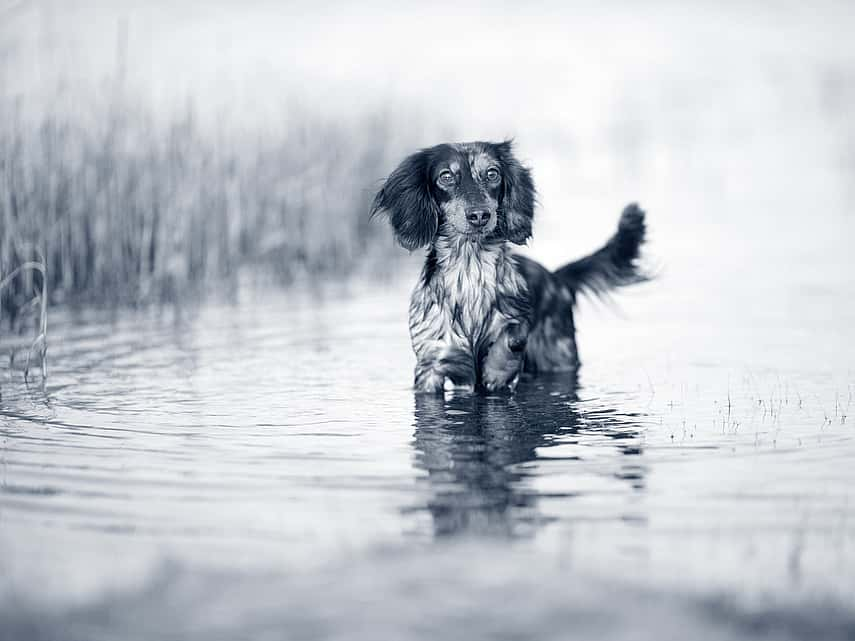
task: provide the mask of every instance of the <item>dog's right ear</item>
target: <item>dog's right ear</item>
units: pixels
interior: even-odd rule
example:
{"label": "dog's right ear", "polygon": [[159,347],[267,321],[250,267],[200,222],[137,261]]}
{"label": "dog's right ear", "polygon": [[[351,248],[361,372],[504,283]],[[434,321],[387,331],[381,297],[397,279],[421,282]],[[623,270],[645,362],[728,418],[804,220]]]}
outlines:
{"label": "dog's right ear", "polygon": [[390,175],[373,200],[370,217],[386,214],[394,230],[397,241],[406,249],[413,250],[430,244],[437,231],[439,216],[437,205],[430,193],[430,150],[423,150],[406,158]]}

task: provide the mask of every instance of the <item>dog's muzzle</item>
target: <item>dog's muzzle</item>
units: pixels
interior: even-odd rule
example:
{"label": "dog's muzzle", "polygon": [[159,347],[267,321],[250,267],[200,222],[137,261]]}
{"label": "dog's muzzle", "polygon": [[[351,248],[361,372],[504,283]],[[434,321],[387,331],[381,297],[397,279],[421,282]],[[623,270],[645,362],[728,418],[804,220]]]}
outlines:
{"label": "dog's muzzle", "polygon": [[466,219],[469,225],[474,229],[480,229],[486,225],[489,221],[491,216],[491,212],[488,209],[475,207],[475,208],[466,208]]}

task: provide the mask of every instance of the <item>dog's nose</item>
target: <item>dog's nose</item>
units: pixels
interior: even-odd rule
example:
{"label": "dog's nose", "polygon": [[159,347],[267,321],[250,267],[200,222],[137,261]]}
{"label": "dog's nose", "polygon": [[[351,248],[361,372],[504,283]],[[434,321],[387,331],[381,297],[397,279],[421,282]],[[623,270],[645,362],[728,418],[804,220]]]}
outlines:
{"label": "dog's nose", "polygon": [[466,211],[466,218],[470,225],[474,227],[482,227],[487,223],[490,217],[490,213],[487,209],[481,208],[468,208]]}

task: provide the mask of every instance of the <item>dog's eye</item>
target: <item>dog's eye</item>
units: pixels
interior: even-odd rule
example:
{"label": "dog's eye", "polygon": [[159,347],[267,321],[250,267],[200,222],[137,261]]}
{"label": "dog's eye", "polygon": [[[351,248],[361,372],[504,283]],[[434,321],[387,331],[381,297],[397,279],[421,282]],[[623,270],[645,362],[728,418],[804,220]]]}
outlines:
{"label": "dog's eye", "polygon": [[487,180],[491,182],[495,182],[499,180],[500,174],[497,168],[492,167],[487,170],[486,175]]}
{"label": "dog's eye", "polygon": [[443,170],[439,176],[438,181],[441,185],[445,185],[447,186],[453,184],[455,180],[454,174],[448,170]]}

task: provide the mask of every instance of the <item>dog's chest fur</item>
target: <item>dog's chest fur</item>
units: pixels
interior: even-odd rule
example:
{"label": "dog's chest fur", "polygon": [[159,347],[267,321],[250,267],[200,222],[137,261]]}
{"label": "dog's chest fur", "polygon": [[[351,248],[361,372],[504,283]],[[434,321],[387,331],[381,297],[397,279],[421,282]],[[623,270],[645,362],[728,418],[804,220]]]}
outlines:
{"label": "dog's chest fur", "polygon": [[501,304],[504,297],[520,294],[525,288],[525,283],[504,243],[488,245],[461,239],[439,239],[428,258],[422,278],[413,295],[410,308],[410,327],[414,349],[419,357],[442,357],[442,353],[450,349],[466,351],[474,356],[481,347],[492,342],[514,315],[514,309],[509,313]]}
{"label": "dog's chest fur", "polygon": [[475,243],[466,241],[438,254],[439,271],[437,275],[438,297],[440,304],[445,308],[444,314],[450,321],[450,328],[452,332],[475,343],[488,332],[496,306],[498,284],[503,277],[508,266],[504,250],[500,246],[482,247]]}

